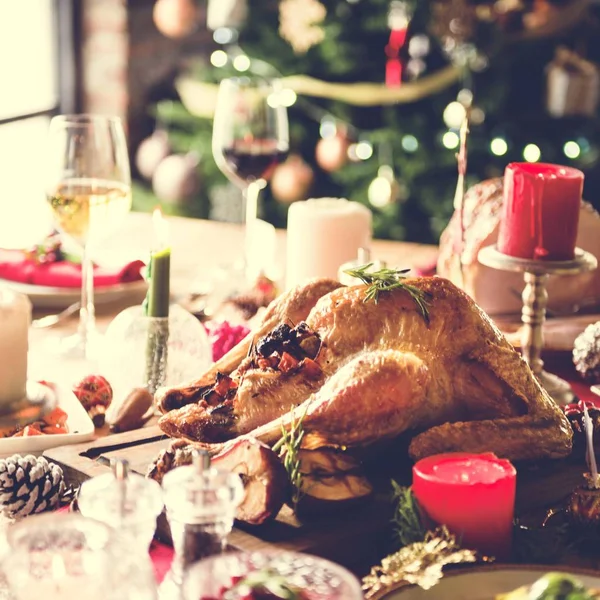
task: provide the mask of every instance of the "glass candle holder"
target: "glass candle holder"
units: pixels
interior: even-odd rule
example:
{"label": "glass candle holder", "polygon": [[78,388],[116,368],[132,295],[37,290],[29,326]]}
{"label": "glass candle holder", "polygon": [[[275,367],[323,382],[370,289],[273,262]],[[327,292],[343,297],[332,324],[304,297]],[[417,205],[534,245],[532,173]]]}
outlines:
{"label": "glass candle holder", "polygon": [[110,324],[106,332],[104,348],[100,360],[100,370],[111,383],[116,401],[110,407],[111,412],[118,409],[119,404],[133,387],[148,387],[153,394],[156,387],[174,385],[196,377],[212,364],[212,350],[210,341],[202,324],[190,313],[177,305],[171,305],[168,318],[153,318],[145,315],[141,306],[130,307],[118,314]]}
{"label": "glass candle holder", "polygon": [[192,465],[180,467],[166,474],[163,480],[164,499],[175,553],[171,568],[160,588],[160,598],[179,598],[185,572],[190,566],[205,557],[221,553],[226,546],[226,539],[232,528],[236,509],[244,495],[243,486],[238,475],[210,467],[208,455],[197,454]]}
{"label": "glass candle holder", "polygon": [[51,513],[31,516],[9,528],[7,536],[10,550],[4,561],[4,569],[11,589],[16,600],[28,600],[41,596],[46,600],[63,600],[67,598],[81,598],[84,593],[86,600],[156,600],[156,588],[151,572],[143,565],[139,565],[125,549],[119,538],[108,525],[75,513]]}
{"label": "glass candle holder", "polygon": [[159,484],[155,481],[129,471],[127,461],[114,461],[113,472],[98,476],[85,481],[81,486],[77,500],[80,512],[85,516],[99,520],[119,531],[124,541],[136,552],[147,553],[155,532],[157,518],[163,508],[162,492]]}
{"label": "glass candle holder", "polygon": [[246,578],[256,587],[263,585],[266,590],[271,586],[277,586],[273,589],[290,588],[294,590],[304,591],[311,600],[363,600],[363,595],[359,581],[348,571],[339,565],[318,557],[300,553],[280,551],[282,552],[229,553],[203,560],[187,571],[183,587],[183,600],[201,600],[211,598],[219,599],[223,597],[223,592],[234,587],[227,595],[227,599],[240,600],[250,597],[248,587],[243,582]]}

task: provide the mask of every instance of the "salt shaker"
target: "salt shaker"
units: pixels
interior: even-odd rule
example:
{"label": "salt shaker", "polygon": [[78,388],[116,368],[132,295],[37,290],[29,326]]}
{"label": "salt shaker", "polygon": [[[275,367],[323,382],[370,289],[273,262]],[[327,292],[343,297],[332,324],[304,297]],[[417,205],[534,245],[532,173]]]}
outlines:
{"label": "salt shaker", "polygon": [[162,490],[157,482],[130,471],[127,460],[112,460],[113,472],[90,479],[83,483],[79,492],[77,501],[81,514],[99,520],[118,530],[128,544],[141,552],[147,553],[155,532],[157,518],[163,508]]}
{"label": "salt shaker", "polygon": [[242,499],[244,491],[240,478],[235,474],[211,467],[208,453],[196,450],[192,465],[179,467],[166,474],[163,480],[163,491],[175,554],[170,570],[159,589],[159,596],[161,600],[181,598],[184,574],[189,566],[208,556],[219,554],[224,550],[227,537],[233,526],[236,509]]}

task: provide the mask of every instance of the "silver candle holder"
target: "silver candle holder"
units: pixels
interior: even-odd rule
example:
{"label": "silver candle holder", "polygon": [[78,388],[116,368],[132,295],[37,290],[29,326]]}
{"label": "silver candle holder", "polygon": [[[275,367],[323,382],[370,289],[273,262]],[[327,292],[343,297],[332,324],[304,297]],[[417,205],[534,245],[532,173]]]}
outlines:
{"label": "silver candle holder", "polygon": [[478,259],[481,264],[495,269],[523,273],[525,285],[522,295],[523,304],[521,318],[524,325],[521,341],[521,346],[523,357],[548,393],[560,405],[567,404],[573,400],[574,394],[568,382],[553,374],[543,371],[544,363],[541,356],[544,347],[543,326],[546,319],[546,309],[548,298],[546,286],[549,275],[566,276],[596,270],[598,263],[596,257],[590,253],[576,247],[574,259],[563,261],[550,261],[519,258],[507,255],[499,251],[493,244],[479,251]]}

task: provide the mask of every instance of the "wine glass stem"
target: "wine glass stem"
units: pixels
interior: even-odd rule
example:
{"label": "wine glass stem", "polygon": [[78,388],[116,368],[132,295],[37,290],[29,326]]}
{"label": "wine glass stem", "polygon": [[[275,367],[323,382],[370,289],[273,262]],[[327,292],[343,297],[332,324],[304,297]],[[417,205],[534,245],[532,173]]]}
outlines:
{"label": "wine glass stem", "polygon": [[258,201],[261,189],[265,186],[261,179],[250,183],[244,188],[243,193],[245,208],[245,236],[244,257],[246,277],[249,281],[252,279],[252,245],[257,242],[253,233],[254,226],[258,218]]}
{"label": "wine glass stem", "polygon": [[87,353],[89,335],[95,330],[95,317],[94,300],[93,265],[87,245],[83,247],[82,266],[81,306],[80,311],[79,333],[83,347]]}

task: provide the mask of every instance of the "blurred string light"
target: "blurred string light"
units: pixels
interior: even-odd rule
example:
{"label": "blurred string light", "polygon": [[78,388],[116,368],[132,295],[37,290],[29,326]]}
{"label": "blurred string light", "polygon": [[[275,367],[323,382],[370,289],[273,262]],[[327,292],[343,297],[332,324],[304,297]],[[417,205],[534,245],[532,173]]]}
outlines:
{"label": "blurred string light", "polygon": [[348,150],[348,155],[351,160],[367,160],[373,156],[373,148],[372,144],[368,141],[364,139],[355,144],[351,144]]}
{"label": "blurred string light", "polygon": [[443,120],[447,127],[451,129],[459,129],[466,116],[467,110],[464,104],[458,101],[452,101],[445,107],[443,114]]}
{"label": "blurred string light", "polygon": [[320,125],[320,136],[323,138],[327,138],[335,136],[337,132],[337,126],[336,121],[333,117],[328,116],[321,118]]}
{"label": "blurred string light", "polygon": [[499,156],[503,156],[507,153],[508,149],[508,143],[504,138],[500,137],[496,137],[491,140],[490,145],[490,150],[494,155]]}
{"label": "blurred string light", "polygon": [[240,54],[234,58],[232,63],[234,68],[238,71],[243,72],[248,71],[251,66],[251,62],[248,56],[244,54]]}
{"label": "blurred string light", "polygon": [[457,133],[453,131],[447,131],[442,138],[442,142],[443,146],[449,149],[454,149],[458,147],[460,142],[460,139]]}
{"label": "blurred string light", "polygon": [[237,32],[235,29],[227,27],[218,27],[213,33],[213,40],[217,43],[223,45],[231,44],[237,40],[238,36]]}
{"label": "blurred string light", "polygon": [[525,146],[523,150],[523,157],[526,161],[531,163],[539,161],[541,157],[541,150],[536,144],[530,143]]}
{"label": "blurred string light", "polygon": [[222,50],[215,50],[210,57],[210,61],[213,66],[219,68],[225,66],[228,62],[228,56],[226,52]]}
{"label": "blurred string light", "polygon": [[578,158],[581,154],[581,148],[579,144],[575,141],[571,140],[566,142],[563,147],[564,154],[567,158],[574,159]]}
{"label": "blurred string light", "polygon": [[409,134],[403,136],[401,140],[401,144],[403,149],[407,152],[411,153],[416,152],[419,146],[419,143],[417,139],[414,135]]}

